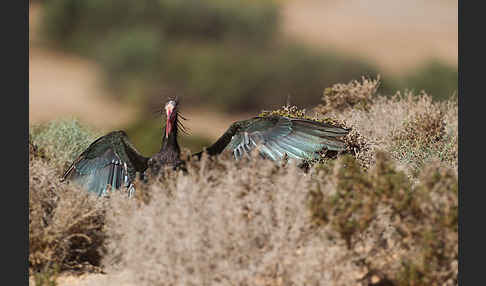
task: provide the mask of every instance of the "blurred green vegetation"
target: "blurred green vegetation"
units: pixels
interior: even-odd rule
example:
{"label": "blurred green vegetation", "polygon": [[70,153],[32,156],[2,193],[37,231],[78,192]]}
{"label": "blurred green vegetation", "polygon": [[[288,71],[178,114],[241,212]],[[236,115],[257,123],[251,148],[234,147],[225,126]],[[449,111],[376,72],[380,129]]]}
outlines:
{"label": "blurred green vegetation", "polygon": [[160,88],[168,88],[184,95],[184,101],[188,104],[205,104],[225,110],[255,110],[275,108],[285,103],[289,95],[293,104],[308,106],[318,103],[323,89],[336,82],[345,82],[363,75],[376,76],[378,69],[362,60],[330,51],[317,51],[301,45],[283,40],[278,37],[279,17],[279,6],[275,1],[213,0],[204,1],[188,0],[143,0],[139,1],[117,0],[98,1],[52,0],[45,3],[44,31],[52,44],[60,48],[94,59],[100,63],[107,72],[109,85],[117,96],[136,98],[137,102],[145,103],[149,97],[161,97]]}
{"label": "blurred green vegetation", "polygon": [[[278,37],[280,19],[278,2],[270,0],[260,1],[230,0],[142,0],[138,1],[120,0],[50,0],[44,2],[43,32],[51,45],[96,60],[106,71],[106,82],[113,95],[141,106],[148,110],[173,95],[181,95],[185,106],[195,105],[229,112],[249,111],[257,113],[264,109],[269,110],[278,108],[289,102],[304,109],[320,104],[323,90],[338,82],[347,82],[365,76],[375,78],[377,74],[382,74],[378,93],[392,95],[398,90],[410,89],[418,91],[423,89],[436,100],[446,99],[458,89],[458,68],[434,60],[426,63],[420,68],[400,77],[394,77],[380,72],[376,66],[362,59],[334,51],[318,50]],[[142,152],[153,153],[160,148],[160,121],[144,116],[126,129]],[[204,138],[196,138],[192,136],[181,136],[181,145],[195,152],[212,142]]]}
{"label": "blurred green vegetation", "polygon": [[415,89],[416,91],[425,90],[435,100],[445,100],[453,96],[457,96],[458,88],[458,71],[457,67],[446,64],[438,60],[433,59],[423,64],[423,65],[412,72],[409,72],[406,76],[402,78],[400,83],[398,83],[400,89]]}

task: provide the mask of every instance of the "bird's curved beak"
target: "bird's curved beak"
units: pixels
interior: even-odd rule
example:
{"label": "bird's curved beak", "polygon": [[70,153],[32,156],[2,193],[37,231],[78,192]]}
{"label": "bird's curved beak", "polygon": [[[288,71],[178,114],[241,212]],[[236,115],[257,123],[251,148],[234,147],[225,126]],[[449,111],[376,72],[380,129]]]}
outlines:
{"label": "bird's curved beak", "polygon": [[174,109],[174,105],[169,103],[166,107],[165,109],[166,109],[167,120],[166,127],[166,138],[168,138],[169,134],[171,131],[173,127],[172,125],[172,121],[171,117]]}

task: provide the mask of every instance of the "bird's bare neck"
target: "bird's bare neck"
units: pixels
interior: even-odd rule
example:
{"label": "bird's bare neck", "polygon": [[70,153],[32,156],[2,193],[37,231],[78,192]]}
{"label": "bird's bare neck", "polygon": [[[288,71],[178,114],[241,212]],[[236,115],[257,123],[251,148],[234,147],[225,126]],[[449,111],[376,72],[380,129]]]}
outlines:
{"label": "bird's bare neck", "polygon": [[162,146],[161,150],[173,149],[175,151],[179,152],[180,149],[177,141],[178,133],[178,118],[177,113],[176,115],[172,122],[171,121],[172,128],[168,134],[167,138],[165,131],[163,134],[163,139]]}

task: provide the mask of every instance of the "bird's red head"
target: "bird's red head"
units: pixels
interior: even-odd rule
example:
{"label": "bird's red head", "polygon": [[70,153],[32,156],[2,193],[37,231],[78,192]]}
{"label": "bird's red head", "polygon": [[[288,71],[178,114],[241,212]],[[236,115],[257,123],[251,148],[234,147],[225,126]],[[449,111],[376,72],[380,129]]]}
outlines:
{"label": "bird's red head", "polygon": [[167,117],[166,128],[166,135],[167,139],[174,126],[175,122],[174,122],[176,117],[177,111],[176,112],[177,104],[177,100],[170,100],[170,101],[166,103],[165,108]]}

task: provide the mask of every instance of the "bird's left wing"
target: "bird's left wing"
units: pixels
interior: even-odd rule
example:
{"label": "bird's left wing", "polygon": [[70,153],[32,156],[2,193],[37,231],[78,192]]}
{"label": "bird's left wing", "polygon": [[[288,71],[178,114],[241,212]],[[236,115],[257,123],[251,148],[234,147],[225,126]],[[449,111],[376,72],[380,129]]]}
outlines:
{"label": "bird's left wing", "polygon": [[346,144],[337,138],[344,136],[349,133],[349,129],[345,129],[321,122],[311,120],[292,118],[280,116],[269,116],[265,117],[257,117],[247,120],[234,123],[220,139],[206,150],[211,155],[217,154],[227,150],[232,152],[237,160],[256,149],[263,157],[278,161],[286,156],[300,160],[306,160],[318,158],[319,152],[323,150],[342,151],[346,148]]}

